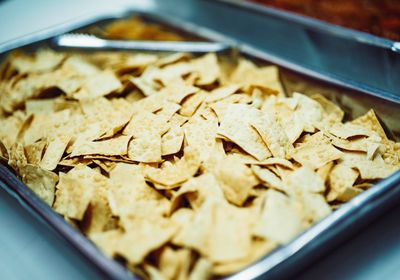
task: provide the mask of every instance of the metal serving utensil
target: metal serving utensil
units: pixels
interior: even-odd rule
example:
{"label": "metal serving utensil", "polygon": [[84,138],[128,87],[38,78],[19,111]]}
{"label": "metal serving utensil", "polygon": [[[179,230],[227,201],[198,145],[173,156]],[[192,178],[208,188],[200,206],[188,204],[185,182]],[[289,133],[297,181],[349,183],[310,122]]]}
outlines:
{"label": "metal serving utensil", "polygon": [[199,53],[218,52],[225,51],[232,48],[230,45],[218,42],[205,42],[177,41],[179,42],[171,41],[158,41],[114,40],[101,39],[93,35],[76,33],[67,33],[53,38],[51,42],[56,47],[69,48],[92,49],[136,50],[139,51],[162,52],[182,52]]}

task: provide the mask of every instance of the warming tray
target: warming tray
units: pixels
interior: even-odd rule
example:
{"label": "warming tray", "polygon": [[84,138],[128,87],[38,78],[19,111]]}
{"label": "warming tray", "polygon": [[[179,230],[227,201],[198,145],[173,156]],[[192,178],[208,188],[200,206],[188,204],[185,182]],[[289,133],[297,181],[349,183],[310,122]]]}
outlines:
{"label": "warming tray", "polygon": [[[300,270],[349,236],[383,212],[400,199],[400,170],[348,202],[321,221],[313,226],[289,243],[278,248],[247,268],[225,279],[273,279],[287,277]],[[345,82],[308,69],[302,65],[292,63],[242,43],[240,47],[241,54],[262,64],[275,64],[281,67],[281,79],[287,92],[300,91],[305,94],[311,95],[317,92],[336,101],[343,106],[348,116],[352,118],[365,113],[368,108],[374,108],[393,133],[393,137],[400,135],[400,125],[398,121],[400,114],[400,102],[396,99],[378,92],[367,90],[355,83]],[[0,167],[0,179],[5,183],[0,185],[18,200],[28,211],[48,224],[88,259],[107,277],[113,279],[137,279],[121,265],[102,254],[93,244],[42,201],[14,175],[7,165],[3,163]],[[53,30],[39,40],[21,41],[20,46],[27,51],[31,50],[49,43],[48,39],[57,34],[94,24],[103,24],[119,18],[123,18],[138,14],[147,20],[163,24],[177,30],[206,39],[227,42],[233,44],[238,43],[235,39],[191,23],[171,18],[157,13],[147,14],[131,10],[120,14],[106,15],[85,19],[60,29]],[[1,60],[6,53],[0,55]]]}

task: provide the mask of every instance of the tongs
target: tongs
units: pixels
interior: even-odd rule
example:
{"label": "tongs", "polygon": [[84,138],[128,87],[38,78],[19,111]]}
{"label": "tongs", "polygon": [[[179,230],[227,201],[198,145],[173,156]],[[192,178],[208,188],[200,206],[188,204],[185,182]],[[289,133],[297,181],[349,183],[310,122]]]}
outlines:
{"label": "tongs", "polygon": [[227,44],[216,42],[204,42],[182,41],[174,42],[176,41],[148,41],[126,40],[111,40],[99,38],[93,35],[74,33],[68,33],[56,37],[52,39],[52,43],[55,47],[68,48],[91,49],[95,49],[102,50],[106,49],[119,50],[131,50],[157,52],[183,52],[198,53],[219,52],[231,49],[231,47]]}

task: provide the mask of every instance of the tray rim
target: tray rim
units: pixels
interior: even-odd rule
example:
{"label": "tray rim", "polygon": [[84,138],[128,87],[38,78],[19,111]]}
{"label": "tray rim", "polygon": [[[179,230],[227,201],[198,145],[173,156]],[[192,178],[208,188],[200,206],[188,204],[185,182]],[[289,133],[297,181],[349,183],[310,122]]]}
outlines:
{"label": "tray rim", "polygon": [[400,41],[396,41],[358,30],[333,24],[331,23],[293,12],[280,9],[271,6],[265,5],[247,0],[205,0],[208,1],[213,1],[236,8],[243,9],[258,14],[278,18],[298,24],[314,30],[318,30],[332,35],[357,41],[358,42],[386,49],[395,53],[400,53]]}
{"label": "tray rim", "polygon": [[[162,15],[157,12],[151,12],[129,7],[122,12],[115,12],[79,17],[60,25],[56,25],[43,31],[33,33],[13,43],[18,46],[13,49],[30,45],[63,33],[108,19],[116,19],[135,14],[150,17],[155,17],[157,21],[164,22],[187,32],[210,38],[210,40],[221,40],[237,44],[242,53],[263,60],[274,63],[280,66],[313,78],[333,85],[367,94],[400,105],[400,100],[389,97],[380,93],[350,82],[344,82],[277,57],[227,36],[223,35],[216,31],[188,21]],[[400,170],[390,176],[381,180],[371,188],[365,191],[345,204],[337,210],[296,237],[291,241],[263,257],[237,273],[227,276],[226,279],[256,278],[273,269],[309,245],[314,240],[324,234],[338,223],[351,219],[351,215],[360,214],[368,205],[389,192],[393,192],[396,186],[400,185]],[[0,184],[9,194],[18,200],[20,204],[28,210],[33,210],[33,214],[38,216],[51,227],[63,238],[69,242],[98,269],[113,279],[139,279],[124,267],[106,256],[85,236],[70,225],[50,207],[36,196],[33,191],[20,180],[9,170],[8,165],[1,162],[0,167],[0,179],[4,184]],[[2,44],[0,47],[0,56],[12,49],[1,52]],[[268,265],[268,261],[273,262]]]}

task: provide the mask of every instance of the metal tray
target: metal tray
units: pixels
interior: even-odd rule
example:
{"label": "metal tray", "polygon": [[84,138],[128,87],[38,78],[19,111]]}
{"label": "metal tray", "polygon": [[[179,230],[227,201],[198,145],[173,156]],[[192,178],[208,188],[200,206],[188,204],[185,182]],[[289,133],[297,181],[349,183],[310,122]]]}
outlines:
{"label": "metal tray", "polygon": [[[159,3],[165,13],[189,20],[217,30],[284,59],[322,73],[326,76],[332,76],[345,82],[352,81],[360,84],[371,91],[385,93],[400,99],[400,42],[395,42],[369,34],[341,27],[296,14],[240,0],[212,0],[194,1],[170,0]],[[179,9],[174,8],[179,5]]]}
{"label": "metal tray", "polygon": [[[250,266],[237,273],[225,278],[227,279],[272,279],[289,277],[306,266],[372,220],[400,199],[400,170],[394,174],[378,183],[373,187],[359,195],[287,244],[278,248]],[[400,135],[400,125],[398,121],[400,114],[400,102],[377,92],[371,92],[355,84],[343,82],[316,72],[308,70],[300,65],[296,65],[246,45],[241,45],[241,54],[262,64],[275,64],[281,67],[281,79],[287,91],[291,92],[297,90],[309,95],[317,92],[337,101],[346,111],[346,116],[352,118],[363,113],[369,108],[374,108],[380,116],[394,133],[393,137]],[[107,278],[116,279],[137,279],[125,267],[102,254],[93,244],[42,201],[26,186],[17,178],[7,165],[3,163],[0,167],[0,179],[5,184],[0,184],[8,192],[18,200],[28,211],[48,224],[100,270]],[[90,24],[103,24],[112,20],[138,14],[147,20],[163,24],[170,27],[205,39],[235,42],[235,40],[215,32],[190,23],[157,14],[144,14],[137,11],[128,11],[117,15],[102,15],[95,18],[85,19],[81,22],[75,22],[66,27],[55,29],[46,34],[41,33],[40,39],[19,42],[22,49],[28,51],[47,44],[49,40],[42,40],[60,33],[69,31],[78,27],[84,28]],[[0,60],[5,57],[2,53]]]}

